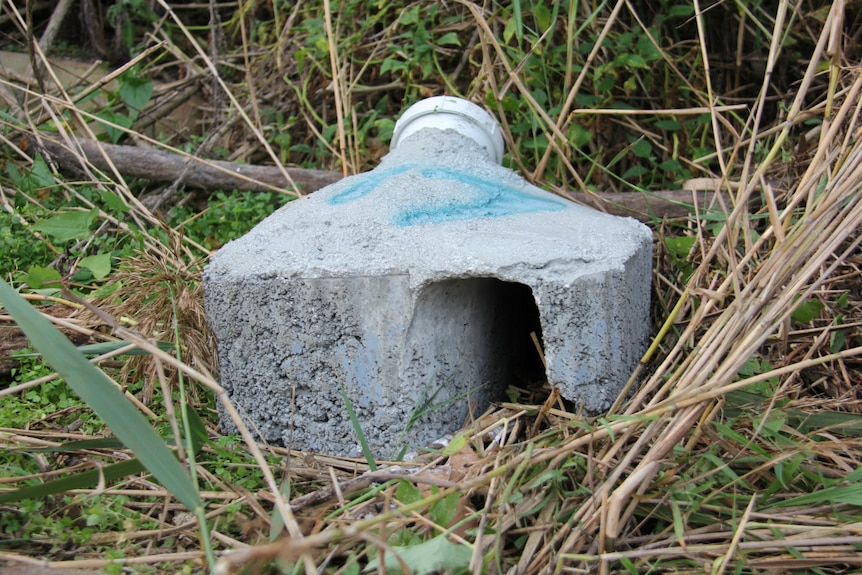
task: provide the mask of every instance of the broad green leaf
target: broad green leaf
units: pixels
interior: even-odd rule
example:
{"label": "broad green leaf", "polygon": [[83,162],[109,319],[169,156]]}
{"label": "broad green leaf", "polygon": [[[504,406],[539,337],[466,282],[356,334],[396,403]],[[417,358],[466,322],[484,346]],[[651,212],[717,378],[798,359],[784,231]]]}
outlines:
{"label": "broad green leaf", "polygon": [[689,17],[693,15],[694,11],[693,5],[689,3],[677,5],[672,6],[668,9],[667,16],[670,17]]}
{"label": "broad green leaf", "polygon": [[449,32],[440,37],[437,42],[440,46],[449,45],[460,46],[460,39],[458,35],[454,32]]}
{"label": "broad green leaf", "polygon": [[95,209],[88,211],[81,211],[79,210],[64,212],[48,219],[36,223],[31,226],[33,230],[47,234],[53,237],[56,241],[61,243],[84,237],[90,234],[89,227],[99,210]]}
{"label": "broad green leaf", "polygon": [[91,296],[97,298],[103,298],[106,300],[119,291],[124,287],[123,281],[113,281],[102,285],[92,292],[91,291]]}
{"label": "broad green leaf", "polygon": [[739,375],[743,377],[748,377],[756,374],[765,373],[772,370],[774,368],[768,360],[761,360],[756,354],[747,360],[739,370]]}
{"label": "broad green leaf", "polygon": [[[657,48],[646,34],[640,36],[636,44],[636,50],[646,61],[651,62],[657,61],[663,58],[663,53]],[[658,37],[659,33],[656,29],[647,32],[653,37]]]}
{"label": "broad green leaf", "polygon": [[618,36],[615,42],[617,50],[621,51],[629,49],[632,43],[636,36],[633,32],[624,32]]}
{"label": "broad green leaf", "polygon": [[[384,571],[388,573],[401,572],[401,560],[414,574],[421,575],[446,569],[454,571],[465,568],[469,565],[472,554],[470,547],[453,543],[444,535],[440,535],[423,543],[406,547],[393,546],[384,556]],[[374,559],[365,567],[364,572],[374,571],[378,569],[378,559]]]}
{"label": "broad green leaf", "polygon": [[403,12],[399,19],[400,23],[406,26],[414,24],[418,24],[420,20],[419,10],[419,6],[417,5]]}
{"label": "broad green leaf", "polygon": [[42,156],[38,155],[33,161],[33,166],[30,170],[30,173],[24,176],[24,187],[26,191],[30,192],[41,189],[49,188],[58,182],[54,178],[54,174],[48,164]]}
{"label": "broad green leaf", "polygon": [[667,248],[672,255],[679,259],[683,259],[687,257],[696,241],[696,236],[680,236],[673,238],[664,238],[664,242]]}
{"label": "broad green leaf", "polygon": [[635,165],[626,170],[626,172],[620,177],[625,180],[630,180],[641,176],[650,172],[645,166]]}
{"label": "broad green leaf", "polygon": [[401,503],[406,504],[414,503],[423,499],[421,491],[412,483],[406,480],[400,480],[396,492],[396,497]]}
{"label": "broad green leaf", "polygon": [[380,69],[381,73],[405,71],[408,69],[407,65],[403,62],[393,57],[384,59]]}
{"label": "broad green leaf", "polygon": [[838,329],[840,330],[833,331],[830,335],[830,351],[833,353],[837,353],[843,350],[846,344],[846,329]]}
{"label": "broad green leaf", "polygon": [[52,172],[47,163],[41,155],[36,155],[29,172],[22,175],[11,161],[7,167],[7,172],[14,183],[24,192],[30,194],[37,190],[51,187],[55,185],[56,181]]}
{"label": "broad green leaf", "polygon": [[120,85],[119,90],[119,96],[132,113],[132,117],[136,118],[137,116],[151,98],[153,91],[153,87],[152,82],[148,79],[139,77],[133,72],[129,71],[121,75],[118,79]]}
{"label": "broad green leaf", "polygon": [[117,213],[124,213],[128,212],[130,208],[128,207],[118,195],[108,190],[103,190],[99,193],[108,208]]}
{"label": "broad green leaf", "polygon": [[653,148],[651,143],[645,139],[640,139],[631,146],[632,150],[636,157],[643,158],[649,158],[652,153]]}
{"label": "broad green leaf", "polygon": [[505,43],[508,44],[515,35],[517,23],[514,19],[510,19],[506,24],[503,31],[503,38]]}
{"label": "broad green leaf", "polygon": [[429,510],[429,519],[439,526],[446,528],[450,527],[454,523],[460,500],[463,494],[458,492],[454,492],[443,499],[436,501]]}
{"label": "broad green leaf", "polygon": [[111,382],[103,372],[88,362],[78,349],[22,298],[4,281],[0,279],[0,301],[34,346],[52,367],[111,429],[116,436],[136,455],[141,462],[176,498],[190,509],[194,509],[201,505],[199,493],[191,478],[162,439],[149,424],[142,414],[130,404],[118,387]]}
{"label": "broad green leaf", "polygon": [[665,120],[660,120],[655,122],[655,126],[660,129],[671,131],[675,131],[681,129],[682,125],[676,120],[672,119],[667,119]]}
{"label": "broad green leaf", "polygon": [[792,320],[799,323],[808,323],[817,318],[824,307],[824,304],[818,300],[806,300],[806,301],[799,303],[792,313],[791,316]]}
{"label": "broad green leaf", "polygon": [[38,266],[31,266],[28,270],[27,274],[20,279],[33,289],[40,289],[46,284],[54,283],[59,284],[62,280],[60,273],[55,269]]}
{"label": "broad green leaf", "polygon": [[540,4],[533,7],[533,14],[540,31],[544,32],[550,27],[552,19],[552,15],[550,10],[542,4]]}
{"label": "broad green leaf", "polygon": [[760,417],[754,418],[754,424],[756,428],[761,429],[763,434],[768,437],[773,437],[778,434],[786,422],[786,415],[780,410],[771,410],[769,416],[765,421]]}
{"label": "broad green leaf", "polygon": [[319,36],[314,40],[313,44],[318,51],[324,56],[329,54],[329,42],[325,36]]}
{"label": "broad green leaf", "polygon": [[577,122],[573,122],[568,130],[567,134],[569,141],[578,147],[584,147],[592,138],[593,133],[582,126],[582,125]]}
{"label": "broad green leaf", "polygon": [[466,439],[464,435],[459,433],[460,434],[455,435],[445,448],[443,451],[443,454],[448,456],[457,453],[466,446]]}
{"label": "broad green leaf", "polygon": [[347,559],[346,564],[341,570],[341,575],[359,575],[360,571],[360,567],[355,554],[351,552]]}
{"label": "broad green leaf", "polygon": [[681,163],[676,159],[671,158],[659,164],[658,168],[663,171],[673,173],[679,173],[683,169]]}
{"label": "broad green leaf", "polygon": [[374,127],[377,129],[377,137],[384,141],[389,141],[391,138],[394,131],[395,122],[388,118],[381,118],[373,122]]}
{"label": "broad green leaf", "polygon": [[100,124],[113,143],[116,144],[125,132],[122,128],[129,129],[135,120],[131,116],[110,111],[105,111],[96,114],[96,117],[105,121]]}
{"label": "broad green leaf", "polygon": [[111,271],[111,253],[102,253],[82,258],[79,263],[79,266],[88,269],[96,280],[100,280],[106,277]]}
{"label": "broad green leaf", "polygon": [[631,53],[624,53],[619,55],[615,59],[615,63],[630,68],[649,68],[644,58],[637,54]]}

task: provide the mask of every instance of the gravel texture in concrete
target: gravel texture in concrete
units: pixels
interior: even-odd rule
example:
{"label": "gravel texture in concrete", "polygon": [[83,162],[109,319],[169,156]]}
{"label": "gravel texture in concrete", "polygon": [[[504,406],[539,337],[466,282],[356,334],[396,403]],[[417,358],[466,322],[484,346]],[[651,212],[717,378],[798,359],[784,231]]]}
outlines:
{"label": "gravel texture in concrete", "polygon": [[[359,455],[359,443],[346,406],[346,396],[376,457],[391,457],[404,445],[422,445],[461,427],[469,418],[471,405],[479,414],[513,382],[523,385],[545,377],[568,399],[595,413],[609,408],[642,353],[647,339],[652,237],[650,230],[635,220],[611,216],[578,205],[533,186],[508,169],[491,163],[480,145],[452,130],[423,129],[408,137],[371,172],[346,179],[283,207],[244,237],[221,248],[204,272],[207,314],[219,343],[221,382],[232,399],[266,439],[298,449],[348,455]],[[529,333],[534,332],[542,345],[547,366],[544,370]],[[234,428],[223,416],[225,430]]]}

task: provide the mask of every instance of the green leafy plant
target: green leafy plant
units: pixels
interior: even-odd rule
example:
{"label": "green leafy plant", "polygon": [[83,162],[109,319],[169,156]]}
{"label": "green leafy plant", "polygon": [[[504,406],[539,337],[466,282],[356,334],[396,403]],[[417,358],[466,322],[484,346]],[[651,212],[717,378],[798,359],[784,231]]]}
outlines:
{"label": "green leafy plant", "polygon": [[694,271],[694,267],[691,262],[690,257],[690,253],[696,242],[697,238],[694,236],[679,236],[677,237],[665,237],[663,241],[673,264],[680,272],[683,280],[688,279]]}
{"label": "green leafy plant", "polygon": [[[406,568],[408,573],[415,573],[421,575],[438,572],[444,569],[457,570],[467,568],[473,552],[467,547],[453,543],[443,534],[423,542],[405,546],[391,546],[383,559],[383,567],[387,573],[400,573]],[[365,571],[373,571],[379,568],[378,559],[374,559],[366,566]]]}
{"label": "green leafy plant", "polygon": [[136,21],[157,22],[159,17],[153,10],[150,3],[143,0],[119,0],[111,4],[106,11],[106,17],[111,26],[117,30],[128,51],[133,52],[137,44],[137,30]]}
{"label": "green leafy plant", "polygon": [[186,207],[180,207],[173,209],[168,220],[171,225],[182,229],[184,234],[210,249],[216,249],[231,240],[239,238],[289,200],[289,196],[268,192],[258,193],[217,191],[207,202],[207,207],[201,211]]}
{"label": "green leafy plant", "polygon": [[26,269],[36,267],[44,269],[56,255],[45,243],[36,240],[28,226],[23,225],[18,215],[0,212],[0,276],[9,279],[17,272]]}
{"label": "green leafy plant", "polygon": [[[50,418],[52,424],[61,427],[74,426],[83,432],[96,433],[102,428],[102,424],[78,397],[62,380],[47,381],[37,387],[26,390],[19,394],[4,398],[2,406],[2,421],[5,426],[21,428]],[[10,356],[18,361],[18,365],[11,370],[11,382],[16,385],[48,376],[53,372],[43,361],[41,357],[25,349]]]}
{"label": "green leafy plant", "polygon": [[[152,96],[153,88],[151,80],[140,76],[133,70],[128,70],[118,77],[119,88],[114,96],[116,100],[109,102],[108,108],[96,114],[98,118],[104,120],[101,126],[112,142],[117,143],[128,129],[130,129]],[[123,107],[124,111],[117,111],[119,104]]]}

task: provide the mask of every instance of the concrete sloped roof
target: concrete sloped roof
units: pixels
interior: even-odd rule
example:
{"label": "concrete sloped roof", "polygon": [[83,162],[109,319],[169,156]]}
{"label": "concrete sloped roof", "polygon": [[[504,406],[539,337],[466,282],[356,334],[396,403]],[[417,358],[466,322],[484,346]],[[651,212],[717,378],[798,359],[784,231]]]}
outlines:
{"label": "concrete sloped roof", "polygon": [[620,266],[652,239],[649,229],[634,220],[606,215],[532,186],[509,169],[491,163],[481,146],[455,132],[424,129],[400,143],[374,171],[345,179],[304,198],[289,203],[242,238],[223,247],[210,264],[221,273],[318,277],[409,273],[415,286],[443,278],[486,275],[525,282],[557,280]]}

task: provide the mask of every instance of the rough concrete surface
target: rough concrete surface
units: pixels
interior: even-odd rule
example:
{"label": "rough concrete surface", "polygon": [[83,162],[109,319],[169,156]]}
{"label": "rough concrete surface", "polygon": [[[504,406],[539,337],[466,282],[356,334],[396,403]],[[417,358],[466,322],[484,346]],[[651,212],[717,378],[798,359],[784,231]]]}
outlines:
{"label": "rough concrete surface", "polygon": [[[220,249],[204,273],[207,315],[219,342],[222,386],[267,440],[306,450],[357,455],[360,447],[341,392],[346,395],[376,456],[391,457],[402,444],[422,445],[458,428],[468,420],[471,405],[481,412],[491,400],[500,399],[513,376],[546,377],[566,398],[596,412],[608,408],[637,362],[647,338],[652,235],[649,229],[634,220],[606,215],[570,202],[530,185],[510,170],[490,163],[478,144],[454,132],[425,129],[407,138],[373,171],[344,180],[283,207],[242,238]],[[541,337],[548,368],[545,373],[529,337],[531,330]],[[427,412],[413,423],[411,414]],[[223,417],[228,432],[233,425]]]}

